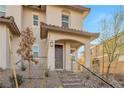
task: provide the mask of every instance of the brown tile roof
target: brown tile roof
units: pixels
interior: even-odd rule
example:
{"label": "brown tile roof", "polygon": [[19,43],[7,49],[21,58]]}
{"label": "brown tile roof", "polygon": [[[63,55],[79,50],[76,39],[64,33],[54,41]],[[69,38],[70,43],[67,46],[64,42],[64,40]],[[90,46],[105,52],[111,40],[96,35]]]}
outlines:
{"label": "brown tile roof", "polygon": [[87,8],[83,6],[79,5],[63,5],[66,6],[69,8],[76,10],[83,11],[83,10],[86,11],[90,11],[90,8]]}
{"label": "brown tile roof", "polygon": [[42,11],[46,11],[46,5],[24,5],[22,6],[27,7],[33,9]]}
{"label": "brown tile roof", "polygon": [[1,16],[0,19],[0,23],[6,24],[10,30],[11,32],[12,30],[12,33],[16,35],[20,35],[20,32],[15,22],[14,23],[14,18],[12,16],[8,17]]}
{"label": "brown tile roof", "polygon": [[52,31],[56,31],[66,33],[78,35],[81,36],[79,35],[87,37],[94,39],[98,37],[99,35],[99,33],[93,33],[85,32],[81,30],[74,29],[61,27],[60,26],[50,25],[52,24],[49,25],[45,23],[41,22],[41,32],[40,36],[41,34],[41,39],[43,39],[47,37],[47,34],[49,30]]}
{"label": "brown tile roof", "polygon": [[[80,11],[80,12],[87,11],[89,12],[90,10],[90,8],[87,8],[80,5],[53,5],[56,6],[67,7],[67,8]],[[46,5],[23,5],[26,7],[32,8],[33,9],[45,11],[46,9]]]}

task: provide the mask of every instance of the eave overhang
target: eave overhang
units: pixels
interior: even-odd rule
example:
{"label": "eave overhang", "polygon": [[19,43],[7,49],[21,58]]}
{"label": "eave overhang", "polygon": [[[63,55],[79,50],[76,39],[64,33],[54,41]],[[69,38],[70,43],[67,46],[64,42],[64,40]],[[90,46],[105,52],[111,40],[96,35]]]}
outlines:
{"label": "eave overhang", "polygon": [[2,16],[1,18],[0,16],[0,23],[4,24],[8,25],[7,26],[10,30],[10,32],[11,30],[13,34],[20,36],[20,32],[15,22],[14,23],[14,18],[12,16],[8,17],[6,17]]}
{"label": "eave overhang", "polygon": [[43,39],[47,38],[47,35],[49,31],[54,31],[59,32],[63,34],[65,33],[65,34],[69,33],[67,34],[72,34],[85,37],[90,39],[91,40],[98,38],[99,34],[100,33],[93,33],[85,32],[81,30],[79,30],[68,28],[61,27],[53,25],[49,25],[45,23],[41,22],[41,26],[39,27],[41,27],[41,31],[40,35],[41,39]]}
{"label": "eave overhang", "polygon": [[[53,6],[65,7],[69,9],[75,10],[81,12],[85,11],[89,12],[90,10],[90,8],[87,8],[83,6],[79,5],[55,5]],[[46,5],[24,5],[22,6],[27,7],[33,9],[42,11],[46,11]]]}

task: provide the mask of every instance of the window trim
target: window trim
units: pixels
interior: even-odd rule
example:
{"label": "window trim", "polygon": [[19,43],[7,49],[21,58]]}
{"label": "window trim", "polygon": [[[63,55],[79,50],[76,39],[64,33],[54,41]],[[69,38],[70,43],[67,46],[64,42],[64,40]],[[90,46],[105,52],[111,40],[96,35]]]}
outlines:
{"label": "window trim", "polygon": [[[63,24],[63,23],[67,23],[68,25],[67,29],[68,28],[70,27],[70,14],[64,14],[64,11],[61,15],[61,26],[64,27]],[[68,22],[67,20],[63,20],[63,16],[67,16],[68,18]]]}
{"label": "window trim", "polygon": [[[38,56],[33,56],[34,57],[39,57],[40,49],[39,44],[33,44],[32,49],[32,55],[35,53],[33,52],[37,52],[38,54]],[[35,47],[33,46],[38,47],[38,51],[33,51],[33,47]]]}
{"label": "window trim", "polygon": [[[5,8],[5,11],[1,10],[0,11],[2,12],[6,12],[6,6],[4,4]],[[0,4],[0,6],[1,6],[1,5]]]}
{"label": "window trim", "polygon": [[5,13],[4,17],[6,14],[6,5],[5,7],[5,11],[1,10],[0,11],[0,12]]}
{"label": "window trim", "polygon": [[[39,21],[39,13],[32,13],[32,26],[35,27],[39,27],[40,22]],[[34,17],[33,19],[34,15],[37,15],[38,17],[38,25],[34,25]]]}

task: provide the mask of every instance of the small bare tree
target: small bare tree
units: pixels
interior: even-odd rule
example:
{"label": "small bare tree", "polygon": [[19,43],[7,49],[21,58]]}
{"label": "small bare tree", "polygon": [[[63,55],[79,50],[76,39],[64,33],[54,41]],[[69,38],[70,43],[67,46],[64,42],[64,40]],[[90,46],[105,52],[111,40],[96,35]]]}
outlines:
{"label": "small bare tree", "polygon": [[110,69],[112,62],[117,60],[120,55],[121,50],[120,48],[120,44],[118,44],[119,37],[119,33],[122,31],[122,27],[124,27],[124,11],[121,6],[120,9],[114,12],[111,17],[111,20],[110,20],[106,18],[107,19],[103,19],[99,22],[101,23],[100,25],[100,29],[101,33],[100,40],[103,45],[104,50],[105,54],[107,54],[108,59],[108,63],[106,75],[106,78],[108,81]]}
{"label": "small bare tree", "polygon": [[35,36],[34,38],[33,33],[31,29],[29,28],[27,28],[27,29],[21,32],[21,39],[20,43],[19,48],[17,51],[18,54],[22,56],[21,57],[23,61],[22,62],[25,60],[27,60],[29,64],[29,73],[30,85],[31,83],[30,88],[32,86],[31,81],[32,83],[31,78],[31,62],[35,60],[33,60],[32,49],[32,45],[33,45],[35,41]]}

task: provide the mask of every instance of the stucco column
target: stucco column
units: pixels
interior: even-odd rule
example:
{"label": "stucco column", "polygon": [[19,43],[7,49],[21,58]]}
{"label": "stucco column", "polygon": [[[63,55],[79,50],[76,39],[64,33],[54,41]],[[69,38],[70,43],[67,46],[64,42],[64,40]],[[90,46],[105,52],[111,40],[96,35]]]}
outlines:
{"label": "stucco column", "polygon": [[67,71],[71,71],[71,64],[72,66],[71,61],[70,48],[70,44],[71,43],[67,42],[65,44],[65,51],[66,57],[65,55],[66,59],[66,69]]}
{"label": "stucco column", "polygon": [[56,41],[50,40],[48,42],[48,68],[51,70],[55,70],[55,42]]}
{"label": "stucco column", "polygon": [[87,42],[85,45],[85,60],[84,58],[85,62],[85,66],[90,69],[90,42]]}

